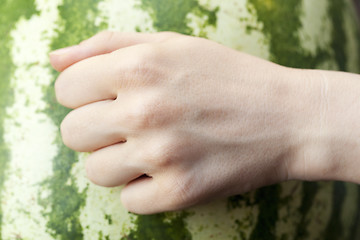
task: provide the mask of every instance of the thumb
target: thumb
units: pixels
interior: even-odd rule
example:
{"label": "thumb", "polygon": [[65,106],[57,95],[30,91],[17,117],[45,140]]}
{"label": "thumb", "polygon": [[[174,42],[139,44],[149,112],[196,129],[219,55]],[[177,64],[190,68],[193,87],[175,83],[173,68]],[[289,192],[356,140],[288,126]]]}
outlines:
{"label": "thumb", "polygon": [[103,54],[109,53],[118,49],[138,44],[152,42],[158,42],[164,40],[168,38],[175,33],[166,32],[154,33],[126,33],[107,31],[103,31],[86,40],[81,42],[80,44],[60,49],[54,51],[49,54],[50,62],[54,69],[58,71],[62,71],[71,65],[77,62],[90,57]]}

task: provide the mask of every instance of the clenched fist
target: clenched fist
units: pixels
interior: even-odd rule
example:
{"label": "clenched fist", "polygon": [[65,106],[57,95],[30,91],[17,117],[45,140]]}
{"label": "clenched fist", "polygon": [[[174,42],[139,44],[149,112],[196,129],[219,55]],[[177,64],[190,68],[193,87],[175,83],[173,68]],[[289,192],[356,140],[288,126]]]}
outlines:
{"label": "clenched fist", "polygon": [[[121,193],[121,200],[129,211],[144,214],[180,209],[216,198],[220,198],[245,192],[263,186],[291,179],[299,179],[304,175],[308,181],[313,179],[308,166],[322,155],[312,140],[312,136],[318,135],[318,126],[322,126],[322,100],[318,97],[322,87],[321,81],[310,80],[310,73],[303,74],[303,70],[290,69],[244,54],[208,40],[167,32],[153,34],[102,32],[78,45],[52,52],[50,58],[53,67],[61,72],[55,84],[56,95],[59,103],[74,110],[67,115],[61,125],[62,138],[65,144],[76,151],[91,152],[86,164],[87,175],[93,183],[108,187],[125,185]],[[313,91],[306,91],[311,84]]]}

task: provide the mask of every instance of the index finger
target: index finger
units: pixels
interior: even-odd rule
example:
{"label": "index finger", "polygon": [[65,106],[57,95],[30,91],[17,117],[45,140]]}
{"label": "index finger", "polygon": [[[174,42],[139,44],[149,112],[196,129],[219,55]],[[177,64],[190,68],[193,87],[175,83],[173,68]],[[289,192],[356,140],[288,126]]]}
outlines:
{"label": "index finger", "polygon": [[87,58],[103,54],[110,53],[121,48],[123,48],[143,43],[160,42],[174,36],[178,34],[170,32],[146,33],[130,33],[106,31],[103,31],[90,38],[81,42],[80,44],[56,50],[50,53],[50,62],[54,69],[58,71],[62,71],[70,66],[75,63]]}
{"label": "index finger", "polygon": [[87,104],[99,101],[116,99],[119,90],[124,88],[130,80],[131,81],[141,82],[141,76],[136,73],[140,65],[146,64],[144,60],[145,56],[149,54],[149,48],[148,44],[140,44],[118,50],[112,53],[100,55],[85,59],[70,66],[61,73],[55,83],[55,91],[58,102],[66,107],[74,109]]}

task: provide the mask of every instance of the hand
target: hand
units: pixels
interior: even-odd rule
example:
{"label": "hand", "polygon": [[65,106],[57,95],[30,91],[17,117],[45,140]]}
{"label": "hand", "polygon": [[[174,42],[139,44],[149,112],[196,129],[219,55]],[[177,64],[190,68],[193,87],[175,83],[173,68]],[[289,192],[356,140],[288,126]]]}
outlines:
{"label": "hand", "polygon": [[54,52],[50,56],[53,67],[62,72],[56,82],[55,88],[58,101],[64,106],[75,109],[68,114],[61,125],[62,139],[67,146],[77,151],[92,152],[86,163],[87,176],[96,184],[109,187],[126,184],[121,193],[121,199],[125,207],[132,212],[144,214],[180,209],[213,199],[241,193],[263,186],[289,179],[288,166],[297,143],[296,138],[307,116],[299,117],[298,109],[297,80],[289,81],[289,74],[298,75],[295,69],[290,69],[244,54],[208,40],[167,32],[151,34],[103,32],[75,46]]}

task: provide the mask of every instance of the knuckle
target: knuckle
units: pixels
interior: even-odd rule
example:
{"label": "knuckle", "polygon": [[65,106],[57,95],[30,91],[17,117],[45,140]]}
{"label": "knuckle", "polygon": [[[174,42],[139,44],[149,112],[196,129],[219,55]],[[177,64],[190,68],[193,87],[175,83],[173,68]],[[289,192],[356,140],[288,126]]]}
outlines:
{"label": "knuckle", "polygon": [[116,33],[113,31],[108,30],[105,30],[101,31],[97,34],[96,35],[104,40],[112,40],[114,36]]}
{"label": "knuckle", "polygon": [[158,53],[157,48],[155,45],[156,44],[139,44],[137,47],[136,52],[133,59],[135,63],[142,64],[144,65],[149,62],[149,60],[155,59]]}
{"label": "knuckle", "polygon": [[143,105],[141,105],[134,108],[129,112],[127,114],[125,121],[130,125],[132,130],[135,131],[143,130],[149,128],[151,120],[151,110],[147,108]]}
{"label": "knuckle", "polygon": [[159,32],[158,35],[159,35],[161,40],[168,40],[168,39],[181,36],[179,33],[168,31],[162,31],[164,32]]}
{"label": "knuckle", "polygon": [[144,44],[139,46],[137,50],[134,54],[131,59],[128,63],[128,68],[130,76],[135,80],[141,79],[145,82],[149,83],[157,80],[161,72],[158,62],[160,54],[159,48],[153,44]]}
{"label": "knuckle", "polygon": [[[103,30],[105,31],[101,31],[98,35],[98,38],[99,42],[111,43],[116,41],[116,37],[117,33],[113,31],[107,30]],[[110,50],[109,48],[108,50]]]}
{"label": "knuckle", "polygon": [[91,44],[95,41],[96,42],[107,42],[112,41],[115,35],[115,32],[108,30],[103,30],[96,34],[92,37],[81,42],[80,43],[79,45],[86,45]]}
{"label": "knuckle", "polygon": [[125,121],[130,125],[133,131],[146,130],[144,129],[152,128],[158,125],[160,121],[161,117],[161,112],[163,107],[161,102],[160,99],[151,100],[147,99],[148,100],[142,99],[132,108],[131,108],[127,114]]}
{"label": "knuckle", "polygon": [[121,76],[125,76],[121,79],[126,79],[124,84],[122,81],[120,85],[139,86],[149,85],[153,85],[159,82],[166,74],[165,68],[161,62],[163,62],[161,46],[157,44],[153,43],[143,43],[145,44],[140,44],[125,49],[121,49],[117,51],[111,52],[109,56],[115,60],[116,62],[119,57],[124,59],[124,55],[131,55],[131,57],[126,58],[126,61],[119,64],[115,64],[114,68],[114,72]]}
{"label": "knuckle", "polygon": [[152,165],[157,167],[158,168],[165,168],[170,166],[174,164],[176,160],[177,156],[177,147],[178,149],[177,143],[171,140],[161,140],[163,141],[158,141],[153,143],[151,147],[151,152],[147,155],[149,156],[148,160]]}

